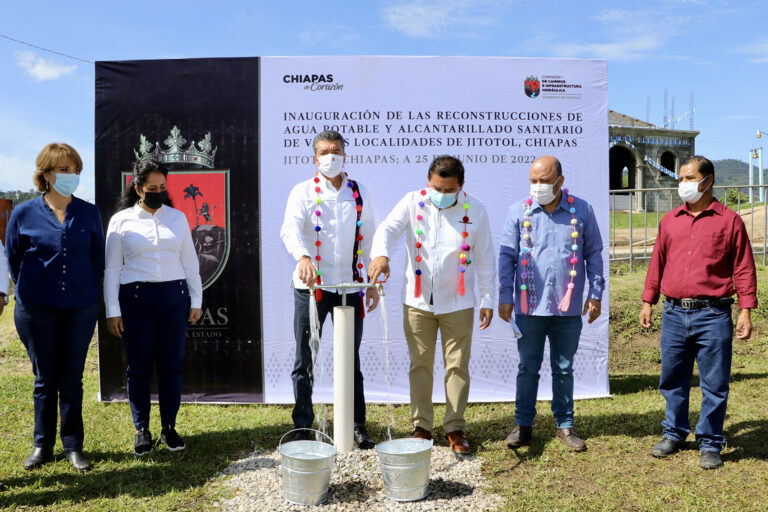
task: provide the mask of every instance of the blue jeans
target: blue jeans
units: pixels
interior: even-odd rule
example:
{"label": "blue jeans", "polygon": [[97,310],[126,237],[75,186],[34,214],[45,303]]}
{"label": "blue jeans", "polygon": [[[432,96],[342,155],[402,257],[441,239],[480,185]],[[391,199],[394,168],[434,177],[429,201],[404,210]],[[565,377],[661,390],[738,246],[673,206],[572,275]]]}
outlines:
{"label": "blue jeans", "polygon": [[182,366],[190,307],[190,299],[186,279],[162,282],[136,282],[120,285],[119,299],[124,329],[122,338],[127,362],[127,391],[134,425],[137,430],[150,428],[150,385],[153,367],[157,370],[158,397],[162,428],[174,427],[181,400]]}
{"label": "blue jeans", "polygon": [[[314,376],[309,342],[310,338],[309,307],[310,294],[305,290],[294,289],[295,308],[294,319],[294,331],[296,343],[296,351],[294,368],[292,374],[295,404],[292,414],[294,425],[298,428],[308,428],[312,426],[314,419],[314,412],[312,408],[312,392]],[[354,315],[355,319],[354,332],[354,423],[355,427],[364,427],[366,419],[365,402],[363,386],[363,377],[360,367],[359,349],[361,343],[363,327],[363,320],[360,315],[362,302],[356,293],[348,293],[347,298],[347,304],[355,308]],[[318,315],[321,328],[327,316],[335,306],[340,306],[342,298],[340,294],[333,293],[323,290],[322,301],[317,304]]]}
{"label": "blue jeans", "polygon": [[700,416],[694,433],[702,451],[720,452],[725,443],[723,428],[726,412],[732,354],[732,339],[733,325],[730,305],[718,306],[686,310],[665,301],[663,308],[661,331],[661,348],[662,364],[659,388],[666,401],[666,417],[662,423],[665,437],[675,441],[684,441],[691,431],[688,417],[689,411],[689,399],[694,362],[698,363],[702,400]]}
{"label": "blue jeans", "polygon": [[532,426],[537,411],[535,407],[539,381],[539,371],[542,363],[545,341],[548,336],[550,345],[550,361],[552,377],[552,397],[551,407],[555,420],[557,429],[574,428],[573,395],[574,382],[573,375],[573,358],[577,350],[582,327],[582,318],[578,316],[535,316],[519,314],[515,318],[523,336],[517,340],[519,357],[516,396],[516,425]]}
{"label": "blue jeans", "polygon": [[95,328],[98,311],[98,302],[82,308],[59,309],[27,307],[17,300],[14,315],[15,324],[20,338],[27,350],[35,377],[33,396],[35,421],[34,432],[34,447],[53,448],[56,440],[57,404],[60,415],[60,434],[64,452],[82,451],[84,438],[82,412],[82,377],[88,349]]}

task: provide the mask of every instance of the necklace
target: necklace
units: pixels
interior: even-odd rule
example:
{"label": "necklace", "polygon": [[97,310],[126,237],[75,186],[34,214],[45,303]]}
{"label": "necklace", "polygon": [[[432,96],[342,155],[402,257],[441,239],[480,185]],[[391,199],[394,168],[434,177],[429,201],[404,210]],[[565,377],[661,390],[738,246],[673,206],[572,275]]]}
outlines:
{"label": "necklace", "polygon": [[[356,204],[356,214],[355,237],[353,247],[352,270],[354,281],[362,283],[364,279],[360,276],[360,272],[364,267],[363,263],[359,261],[363,254],[360,243],[364,237],[359,231],[363,225],[363,221],[361,221],[363,202],[357,183],[353,180],[348,179],[346,185],[351,191]],[[320,207],[322,203],[322,187],[320,187],[320,178],[318,172],[313,179],[315,185],[314,190],[317,195],[315,200],[316,206],[314,213],[314,230],[316,234],[316,242],[315,240],[316,253],[315,257],[316,263],[316,284],[322,285],[322,271],[320,267],[321,257],[320,250],[322,243],[320,239],[320,233],[322,229],[320,222],[320,218],[322,214]],[[322,290],[316,287],[315,296],[318,302],[322,301]],[[360,291],[359,295],[362,299],[365,295],[365,291]],[[364,315],[364,308],[361,307],[361,315]],[[349,177],[345,172],[345,177]]]}
{"label": "necklace", "polygon": [[[470,205],[467,200],[467,195],[464,191],[464,202],[463,204],[464,214],[461,221],[463,224],[461,251],[459,255],[459,277],[457,293],[462,296],[465,295],[465,274],[467,265],[471,264],[469,257],[470,246],[467,241],[469,236],[467,225],[469,222],[468,212]],[[415,260],[416,264],[414,296],[417,298],[421,296],[421,278],[422,272],[420,268],[420,264],[422,260],[420,250],[422,246],[421,237],[423,233],[423,211],[425,204],[424,200],[427,193],[427,189],[422,189],[420,192],[421,197],[418,203],[419,210],[416,216],[417,227],[415,231],[416,236],[416,240],[415,244],[416,252]]]}
{"label": "necklace", "polygon": [[[523,314],[527,314],[529,309],[529,298],[531,299],[530,308],[536,308],[536,297],[534,271],[534,255],[535,251],[532,234],[532,198],[527,198],[522,204],[524,216],[521,253],[521,264],[523,268],[521,275],[522,283],[520,287],[521,291],[520,307]],[[564,312],[568,311],[574,287],[574,279],[577,274],[576,267],[578,260],[577,255],[579,234],[576,228],[578,221],[575,215],[576,211],[573,205],[575,199],[568,194],[568,189],[563,189],[563,193],[566,197],[569,204],[570,221],[573,230],[571,234],[572,241],[571,252],[567,259],[571,266],[569,273],[570,278],[563,298],[558,306],[559,311]]]}

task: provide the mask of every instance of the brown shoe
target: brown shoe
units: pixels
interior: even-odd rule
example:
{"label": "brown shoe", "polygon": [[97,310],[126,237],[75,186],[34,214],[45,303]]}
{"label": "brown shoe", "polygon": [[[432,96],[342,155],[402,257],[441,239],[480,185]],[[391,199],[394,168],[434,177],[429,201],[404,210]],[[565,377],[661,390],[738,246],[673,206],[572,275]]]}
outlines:
{"label": "brown shoe", "polygon": [[528,445],[532,437],[532,426],[525,426],[515,425],[511,433],[507,436],[506,441],[508,448],[515,448]]}
{"label": "brown shoe", "polygon": [[416,426],[414,430],[410,436],[410,438],[429,440],[432,440],[432,433],[424,428]]}
{"label": "brown shoe", "polygon": [[470,453],[470,447],[469,443],[464,434],[465,431],[459,430],[448,433],[445,438],[447,439],[453,452],[461,454],[466,454]]}
{"label": "brown shoe", "polygon": [[569,449],[573,451],[579,452],[586,451],[587,448],[583,440],[578,437],[575,432],[572,428],[567,428],[563,429],[558,429],[556,432],[556,438],[560,440]]}

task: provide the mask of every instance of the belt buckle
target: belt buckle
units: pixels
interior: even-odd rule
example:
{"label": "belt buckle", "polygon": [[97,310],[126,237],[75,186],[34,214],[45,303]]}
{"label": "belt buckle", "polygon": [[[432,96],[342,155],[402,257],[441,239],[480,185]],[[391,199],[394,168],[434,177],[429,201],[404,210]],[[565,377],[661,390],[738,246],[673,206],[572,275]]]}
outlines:
{"label": "belt buckle", "polygon": [[681,302],[681,307],[685,309],[693,309],[697,307],[698,307],[698,302],[700,302],[696,299],[681,299],[680,304]]}

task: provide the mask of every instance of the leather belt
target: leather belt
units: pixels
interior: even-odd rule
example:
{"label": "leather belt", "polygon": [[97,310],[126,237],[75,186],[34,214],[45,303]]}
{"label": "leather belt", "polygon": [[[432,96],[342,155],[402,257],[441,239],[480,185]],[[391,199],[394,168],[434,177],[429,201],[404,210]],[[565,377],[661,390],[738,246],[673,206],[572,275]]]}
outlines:
{"label": "leather belt", "polygon": [[667,298],[666,301],[676,306],[686,309],[699,309],[712,306],[732,305],[734,303],[734,299],[730,297],[726,298],[710,298],[696,299],[692,298],[680,299]]}

